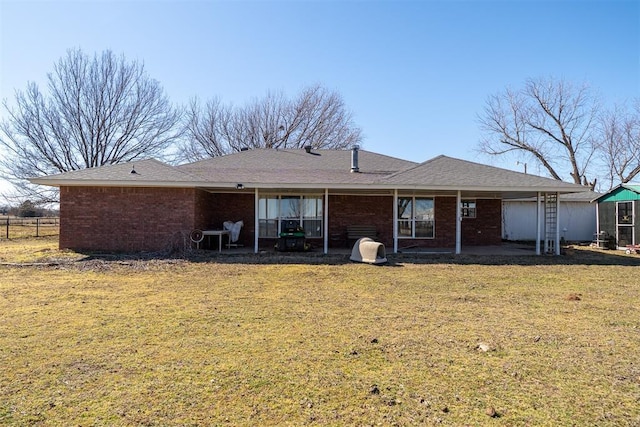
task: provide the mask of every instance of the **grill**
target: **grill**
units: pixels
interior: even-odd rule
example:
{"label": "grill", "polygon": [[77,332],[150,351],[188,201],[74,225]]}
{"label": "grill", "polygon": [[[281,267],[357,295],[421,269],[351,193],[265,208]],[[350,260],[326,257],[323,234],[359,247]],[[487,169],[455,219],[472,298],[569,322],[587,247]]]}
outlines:
{"label": "grill", "polygon": [[299,225],[299,221],[293,220],[285,220],[281,222],[281,231],[275,247],[278,251],[304,251],[309,249],[309,247],[306,243],[305,230]]}

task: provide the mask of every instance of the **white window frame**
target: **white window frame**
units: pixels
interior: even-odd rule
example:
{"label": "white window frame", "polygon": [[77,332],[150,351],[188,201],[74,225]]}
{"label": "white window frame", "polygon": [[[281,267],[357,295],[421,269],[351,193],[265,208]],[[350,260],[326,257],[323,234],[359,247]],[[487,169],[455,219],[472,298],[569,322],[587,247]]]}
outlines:
{"label": "white window frame", "polygon": [[[324,196],[316,194],[289,194],[279,193],[277,194],[260,194],[258,200],[258,234],[259,238],[277,238],[282,231],[281,226],[283,220],[296,220],[304,230],[307,238],[324,238]],[[295,216],[282,216],[281,207],[282,200],[287,199],[298,199],[300,204],[299,214]],[[262,221],[276,221],[276,235],[263,235]],[[315,201],[315,216],[305,216],[305,210],[302,206],[305,200],[311,199]],[[315,230],[308,229],[304,224],[315,221]],[[275,200],[275,203],[268,203],[267,200]]]}
{"label": "white window frame", "polygon": [[[398,195],[397,200],[398,206],[402,200],[411,200],[411,212],[409,218],[403,218],[399,208],[397,205],[398,212],[397,225],[397,235],[398,239],[435,239],[436,230],[435,219],[435,198],[430,196],[404,196]],[[415,206],[416,208],[416,200],[430,200],[432,205],[431,209],[432,211],[432,219],[420,219],[416,217]],[[431,235],[427,236],[416,236],[416,224],[421,222],[431,222]],[[402,227],[402,223],[406,223],[407,221],[411,230],[411,235],[405,235],[401,234]]]}
{"label": "white window frame", "polygon": [[[477,218],[477,203],[476,199],[462,199],[460,203],[460,214],[462,218]],[[473,206],[465,206],[465,204],[473,204]]]}
{"label": "white window frame", "polygon": [[[616,241],[619,242],[620,238],[619,233],[621,227],[630,230],[631,242],[627,242],[632,245],[635,245],[635,231],[634,227],[635,219],[635,205],[634,201],[628,200],[621,201],[616,201],[616,231],[615,229],[616,236]],[[621,204],[629,204],[631,207],[631,219],[627,222],[620,222],[620,214],[619,209]],[[618,248],[624,248],[619,243],[617,244]]]}

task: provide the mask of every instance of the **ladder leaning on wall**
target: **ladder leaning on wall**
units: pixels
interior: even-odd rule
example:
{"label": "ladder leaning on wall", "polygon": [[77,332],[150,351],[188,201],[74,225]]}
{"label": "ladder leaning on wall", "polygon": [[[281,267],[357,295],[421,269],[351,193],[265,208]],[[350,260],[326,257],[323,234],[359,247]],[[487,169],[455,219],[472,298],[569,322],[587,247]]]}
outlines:
{"label": "ladder leaning on wall", "polygon": [[552,254],[557,253],[555,247],[558,228],[558,209],[557,211],[558,204],[557,193],[545,193],[544,203],[545,211],[544,218],[545,216],[544,249],[544,254]]}

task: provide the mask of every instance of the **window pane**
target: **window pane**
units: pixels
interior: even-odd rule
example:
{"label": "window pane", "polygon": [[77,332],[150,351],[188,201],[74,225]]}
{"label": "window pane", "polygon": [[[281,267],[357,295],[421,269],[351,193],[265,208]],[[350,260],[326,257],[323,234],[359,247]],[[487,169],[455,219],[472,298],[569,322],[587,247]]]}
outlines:
{"label": "window pane", "polygon": [[301,215],[300,206],[300,196],[283,196],[280,201],[280,218],[294,218],[298,219]]}
{"label": "window pane", "polygon": [[632,211],[632,202],[618,202],[618,224],[633,224]]}
{"label": "window pane", "polygon": [[429,198],[416,198],[415,203],[415,220],[430,221],[434,219],[433,199]]}
{"label": "window pane", "polygon": [[461,216],[464,217],[475,218],[476,216],[476,202],[472,200],[462,200],[461,203]]}
{"label": "window pane", "polygon": [[276,198],[269,198],[268,200],[267,213],[267,219],[277,219],[279,215],[278,208],[278,199]]}
{"label": "window pane", "polygon": [[318,197],[304,197],[302,201],[303,211],[303,222],[302,226],[307,237],[323,237],[322,228],[322,198]]}
{"label": "window pane", "polygon": [[399,220],[398,223],[398,236],[401,237],[412,237],[411,227],[412,221],[410,220]]}
{"label": "window pane", "polygon": [[259,219],[259,237],[264,238],[273,238],[277,237],[277,220],[273,220]]}
{"label": "window pane", "polygon": [[277,219],[278,215],[278,208],[277,210],[278,202],[278,198],[260,198],[258,203],[259,213],[259,219]]}
{"label": "window pane", "polygon": [[317,219],[305,219],[302,226],[305,231],[306,237],[322,237],[322,221]]}
{"label": "window pane", "polygon": [[314,197],[310,198],[306,196],[303,200],[303,216],[311,218],[321,218],[323,214],[322,207],[322,198]]}
{"label": "window pane", "polygon": [[620,247],[624,247],[628,245],[631,245],[633,241],[632,230],[633,232],[633,227],[627,226],[620,226],[622,227],[618,227],[618,246]]}
{"label": "window pane", "polygon": [[430,238],[434,237],[434,230],[432,221],[416,221],[415,224],[416,229],[415,232],[415,237],[420,238]]}
{"label": "window pane", "polygon": [[398,219],[408,219],[412,218],[412,198],[398,198]]}

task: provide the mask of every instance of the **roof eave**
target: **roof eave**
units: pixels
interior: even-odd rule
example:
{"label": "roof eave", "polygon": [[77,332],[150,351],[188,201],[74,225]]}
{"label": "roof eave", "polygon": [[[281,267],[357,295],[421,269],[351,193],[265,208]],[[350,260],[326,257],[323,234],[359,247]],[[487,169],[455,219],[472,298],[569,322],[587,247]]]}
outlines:
{"label": "roof eave", "polygon": [[533,186],[523,187],[501,186],[472,186],[438,185],[405,184],[401,185],[373,183],[265,183],[239,182],[170,181],[138,180],[124,180],[120,181],[106,180],[54,179],[43,177],[29,179],[30,183],[55,187],[75,186],[90,187],[153,187],[184,188],[237,188],[238,184],[242,184],[245,189],[330,189],[345,190],[349,189],[362,190],[379,190],[455,192],[459,191],[497,193],[515,193],[546,192],[559,193],[563,194],[580,192],[582,188],[569,188],[565,186]]}
{"label": "roof eave", "polygon": [[[259,183],[243,182],[242,184],[245,189],[249,188],[254,189],[342,189],[375,190],[424,191],[448,191],[452,192],[461,191],[486,192],[508,192],[512,193],[517,192],[527,193],[536,192],[548,192],[565,194],[583,191],[583,188],[551,187],[538,186],[524,187],[498,186],[475,186],[409,185],[376,184],[364,183]],[[234,187],[240,183],[203,182],[198,184],[199,187],[217,187],[221,188]]]}
{"label": "roof eave", "polygon": [[68,180],[60,179],[34,178],[28,180],[33,184],[50,186],[55,187],[133,187],[149,187],[194,188],[200,185],[201,183],[184,181],[166,181],[138,180],[134,181],[94,180],[88,180],[72,179]]}

